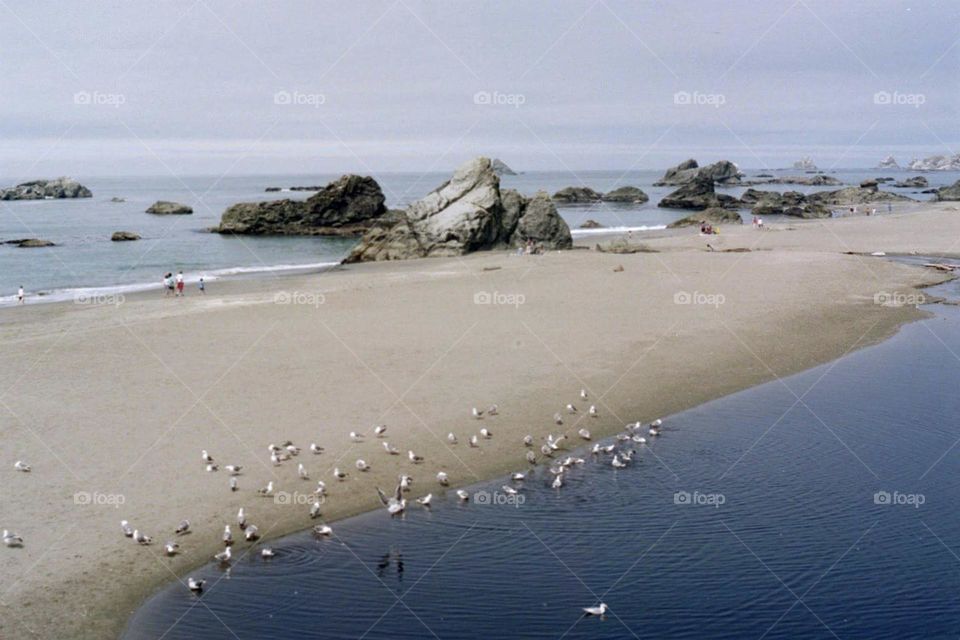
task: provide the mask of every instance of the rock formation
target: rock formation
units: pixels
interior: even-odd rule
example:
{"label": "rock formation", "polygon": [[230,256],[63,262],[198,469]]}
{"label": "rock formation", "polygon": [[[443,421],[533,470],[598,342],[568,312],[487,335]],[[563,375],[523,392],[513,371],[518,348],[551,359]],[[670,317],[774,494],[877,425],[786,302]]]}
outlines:
{"label": "rock formation", "polygon": [[900,168],[893,155],[889,155],[879,163],[876,168],[879,169],[898,169]]}
{"label": "rock formation", "polygon": [[111,241],[117,242],[122,241],[135,241],[141,239],[140,235],[134,232],[124,231],[118,231],[113,233],[111,237]]}
{"label": "rock formation", "polygon": [[700,167],[695,159],[689,159],[673,167],[668,169],[661,180],[655,182],[653,186],[675,186],[688,184],[698,177],[706,177],[718,184],[736,185],[740,183],[740,178],[742,174],[734,163],[724,160],[702,167]]}
{"label": "rock formation", "polygon": [[596,229],[605,228],[603,225],[596,221],[591,219],[589,219],[579,226],[580,229]]}
{"label": "rock formation", "polygon": [[632,203],[637,204],[649,201],[649,196],[639,188],[631,186],[624,186],[615,189],[602,195],[601,199],[606,202],[623,203]]}
{"label": "rock formation", "polygon": [[838,190],[813,193],[807,196],[808,202],[829,206],[867,204],[889,202],[908,202],[913,200],[908,197],[890,192],[879,190],[876,181],[864,181],[861,186],[844,188]]}
{"label": "rock formation", "polygon": [[521,246],[529,240],[550,249],[563,249],[573,246],[568,226],[559,215],[551,197],[542,191],[529,199],[513,190],[500,190],[499,181],[488,158],[480,157],[466,163],[458,168],[451,179],[403,211],[395,211],[378,219],[372,228],[367,231],[344,263],[461,255],[480,250]]}
{"label": "rock formation", "polygon": [[736,199],[728,195],[715,193],[714,182],[708,175],[699,175],[691,181],[661,199],[657,206],[665,208],[679,208],[704,210],[712,207],[727,208],[735,208],[740,205]]}
{"label": "rock formation", "polygon": [[8,244],[23,248],[31,248],[52,247],[57,245],[51,241],[35,238],[27,238],[25,239],[20,239],[4,241],[3,244]]}
{"label": "rock formation", "polygon": [[808,171],[816,171],[819,169],[808,155],[795,162],[792,165],[794,169]]}
{"label": "rock formation", "polygon": [[159,215],[177,215],[192,214],[194,210],[190,207],[179,203],[167,201],[157,201],[146,210],[147,213]]}
{"label": "rock formation", "polygon": [[288,199],[264,202],[234,204],[222,214],[220,225],[212,230],[222,233],[261,235],[359,235],[372,226],[374,221],[387,213],[384,194],[374,178],[354,175],[344,175],[303,201]]}
{"label": "rock formation", "polygon": [[922,176],[916,176],[911,178],[893,183],[892,187],[903,188],[925,188],[929,186],[929,184],[926,178]]}
{"label": "rock formation", "polygon": [[676,228],[699,225],[704,222],[714,225],[725,224],[742,224],[742,219],[738,212],[719,208],[710,208],[680,219],[669,224],[667,228]]}
{"label": "rock formation", "polygon": [[934,200],[939,201],[960,201],[960,179],[952,185],[940,188],[935,192]]}
{"label": "rock formation", "polygon": [[508,165],[498,158],[492,161],[492,167],[494,172],[497,176],[512,175],[517,175],[517,173],[511,169]]}
{"label": "rock formation", "polygon": [[52,180],[38,180],[22,183],[10,188],[0,189],[0,200],[29,200],[75,198],[88,198],[93,196],[90,190],[71,178],[63,177]]}
{"label": "rock formation", "polygon": [[803,218],[821,218],[830,216],[830,211],[826,206],[809,200],[808,196],[796,191],[779,192],[748,189],[741,197],[740,202],[751,209],[752,215],[786,215]]}
{"label": "rock formation", "polygon": [[914,159],[907,165],[907,169],[915,171],[942,171],[946,170],[955,171],[960,170],[960,153],[952,156],[936,155],[922,159]]}
{"label": "rock formation", "polygon": [[559,202],[569,204],[599,202],[602,198],[602,194],[588,187],[567,187],[557,192],[553,195],[553,199]]}

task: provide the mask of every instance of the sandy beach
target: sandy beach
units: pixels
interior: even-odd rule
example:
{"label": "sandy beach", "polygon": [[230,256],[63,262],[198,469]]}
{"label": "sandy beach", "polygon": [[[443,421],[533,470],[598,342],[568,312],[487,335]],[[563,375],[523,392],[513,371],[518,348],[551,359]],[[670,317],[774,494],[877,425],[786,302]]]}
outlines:
{"label": "sandy beach", "polygon": [[[725,225],[718,236],[703,237],[690,228],[642,241],[652,251],[622,255],[591,250],[602,238],[583,239],[577,249],[535,257],[480,252],[464,257],[353,265],[313,275],[220,281],[178,300],[152,292],[82,304],[38,304],[0,310],[0,473],[3,477],[0,525],[24,535],[24,547],[1,553],[0,637],[115,638],[138,603],[158,587],[207,562],[220,547],[220,534],[242,505],[267,540],[313,525],[301,500],[322,478],[330,489],[321,520],[331,522],[378,506],[375,487],[391,488],[401,472],[414,477],[413,497],[440,490],[434,475],[446,470],[453,489],[526,466],[522,436],[570,433],[586,425],[596,436],[614,433],[629,421],[648,420],[826,362],[885,338],[925,313],[911,305],[876,304],[877,300],[921,295],[919,288],[950,278],[946,273],[900,264],[869,253],[960,256],[960,212],[949,204],[919,204],[890,215],[777,224],[764,231]],[[579,403],[579,389],[587,388],[600,417],[567,416],[561,427],[551,417],[569,402]],[[204,448],[220,463],[243,465],[238,492],[229,492],[227,472],[207,472],[199,454]],[[371,429],[385,423],[387,442],[425,457],[420,465],[386,454]],[[177,557],[164,557],[161,547],[184,517],[193,524]],[[305,449],[282,466],[272,466],[266,446],[288,440]],[[152,546],[138,546],[120,533],[122,519],[155,538]],[[259,497],[256,490],[272,480],[290,501]],[[477,422],[470,409],[498,404],[499,414]],[[494,433],[476,449],[465,443],[483,425]],[[16,459],[31,463],[30,474],[13,470]],[[297,478],[298,461],[311,473],[309,482]],[[337,465],[350,475],[341,483],[331,475]],[[354,469],[358,457],[372,465],[366,474]],[[321,456],[305,450],[311,441],[326,448]],[[349,431],[366,433],[365,442],[350,442]],[[448,446],[446,433],[455,432],[461,443]],[[238,541],[234,553],[243,554],[252,546]]]}

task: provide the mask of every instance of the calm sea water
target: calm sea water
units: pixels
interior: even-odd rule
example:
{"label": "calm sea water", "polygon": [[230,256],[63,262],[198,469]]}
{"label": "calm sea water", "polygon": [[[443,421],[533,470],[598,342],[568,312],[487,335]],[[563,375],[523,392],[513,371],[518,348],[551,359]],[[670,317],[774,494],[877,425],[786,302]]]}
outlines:
{"label": "calm sea water", "polygon": [[[209,581],[201,598],[177,582],[152,597],[129,622],[126,639],[473,638],[954,638],[960,628],[960,447],[958,376],[960,366],[960,307],[933,305],[936,317],[907,326],[893,339],[815,369],[727,397],[668,418],[662,434],[624,470],[614,470],[606,457],[589,456],[560,492],[549,488],[550,473],[539,467],[521,489],[524,504],[459,504],[454,495],[441,495],[430,512],[414,507],[401,519],[377,512],[336,523],[336,536],[322,541],[305,532],[274,543],[277,558],[243,557],[227,573],[212,564],[190,574]],[[583,618],[580,609],[603,600],[611,608],[605,619]],[[495,495],[503,479],[469,488]],[[956,298],[960,289],[952,282],[938,292]]]}
{"label": "calm sea water", "polygon": [[[10,303],[18,286],[23,285],[32,296],[31,301],[70,298],[80,289],[143,288],[144,284],[157,287],[164,272],[183,270],[191,281],[203,275],[208,281],[219,276],[240,272],[282,272],[294,266],[317,266],[341,260],[356,240],[323,238],[230,237],[207,233],[228,206],[237,202],[275,199],[280,197],[307,198],[310,193],[264,193],[267,186],[322,185],[339,177],[333,174],[304,176],[187,177],[79,178],[95,195],[89,199],[0,203],[0,241],[37,236],[60,245],[49,249],[23,249],[0,244],[0,304]],[[663,171],[585,172],[538,172],[504,177],[501,184],[530,195],[541,188],[552,193],[566,186],[585,184],[601,192],[625,185],[641,186],[652,198],[644,205],[607,205],[562,207],[561,212],[574,230],[590,218],[606,226],[638,229],[659,228],[687,214],[681,211],[658,209],[655,204],[672,189],[651,186]],[[389,207],[400,208],[425,195],[448,178],[448,173],[416,174],[389,173],[375,176],[386,194]],[[152,216],[143,211],[160,198],[192,205],[196,213],[189,216]],[[833,174],[850,184],[877,175],[878,171],[845,170]],[[109,238],[117,230],[135,231],[143,236],[142,241],[113,243]],[[933,185],[953,184],[960,174],[935,173],[926,175]],[[2,181],[3,186],[21,181],[11,177]],[[725,190],[737,197],[743,188]],[[109,202],[112,197],[126,198],[124,203]],[[792,175],[799,173],[792,170],[781,173]]]}

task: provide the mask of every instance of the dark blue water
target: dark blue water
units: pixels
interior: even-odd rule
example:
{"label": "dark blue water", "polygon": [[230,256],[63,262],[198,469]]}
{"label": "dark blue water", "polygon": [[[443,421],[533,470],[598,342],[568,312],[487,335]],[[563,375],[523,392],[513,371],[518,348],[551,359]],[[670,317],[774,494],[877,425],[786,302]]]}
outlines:
{"label": "dark blue water", "polygon": [[[149,285],[157,288],[164,273],[183,270],[190,282],[204,276],[208,283],[225,274],[256,271],[273,274],[308,265],[315,267],[340,261],[352,247],[356,239],[308,237],[232,237],[204,232],[219,223],[222,212],[236,202],[309,197],[308,192],[264,193],[267,186],[323,185],[339,177],[332,174],[303,176],[165,176],[108,178],[75,176],[94,192],[91,199],[8,202],[0,203],[0,241],[38,236],[58,244],[54,248],[28,250],[0,244],[0,304],[14,304],[17,287],[24,285],[30,302],[72,298],[82,290],[88,293],[134,290]],[[589,186],[603,193],[623,185],[640,186],[651,198],[642,205],[600,203],[559,208],[575,235],[591,233],[577,229],[590,218],[609,228],[658,229],[690,212],[656,208],[656,203],[674,188],[651,186],[664,172],[646,171],[580,171],[534,172],[502,177],[502,185],[529,195],[541,189],[551,193],[568,186]],[[403,208],[449,179],[449,173],[388,173],[375,175],[391,208]],[[195,209],[190,216],[153,216],[143,211],[154,202],[162,199],[186,203]],[[874,170],[837,170],[833,175],[851,185],[879,173]],[[945,172],[927,174],[932,186],[952,184],[960,174]],[[138,232],[143,239],[137,242],[110,242],[111,233],[121,230]],[[891,189],[921,199],[929,198],[909,190]],[[743,187],[722,190],[738,197]],[[7,186],[19,180],[7,177],[0,186]],[[783,190],[791,187],[771,184],[770,189]],[[775,172],[795,176],[795,169]],[[113,197],[125,198],[123,203],[110,202]],[[758,171],[744,171],[749,179]]]}

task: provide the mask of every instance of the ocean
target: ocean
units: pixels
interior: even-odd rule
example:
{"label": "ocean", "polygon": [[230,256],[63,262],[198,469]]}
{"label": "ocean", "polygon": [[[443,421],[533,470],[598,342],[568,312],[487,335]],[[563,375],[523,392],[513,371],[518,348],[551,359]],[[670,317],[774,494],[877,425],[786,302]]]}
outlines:
{"label": "ocean", "polygon": [[[163,274],[183,270],[189,284],[203,276],[208,283],[230,275],[312,270],[338,263],[357,240],[344,238],[223,236],[205,231],[217,224],[223,211],[233,203],[284,198],[308,198],[309,192],[265,193],[266,186],[325,185],[340,176],[332,175],[181,177],[165,176],[106,178],[74,176],[94,193],[91,199],[0,202],[0,241],[37,237],[55,242],[56,247],[26,249],[0,243],[0,305],[13,304],[18,286],[26,288],[29,303],[159,287]],[[577,237],[598,232],[578,229],[589,218],[607,227],[639,233],[659,229],[690,212],[656,208],[656,203],[673,188],[651,186],[664,172],[659,171],[580,171],[534,172],[502,177],[502,186],[530,195],[541,189],[552,193],[564,187],[586,185],[602,192],[626,185],[638,186],[648,193],[650,201],[642,205],[609,204],[565,206],[559,209]],[[449,173],[387,173],[374,176],[384,190],[389,208],[402,208],[449,179]],[[193,206],[194,214],[186,216],[153,216],[143,211],[156,200],[171,200]],[[871,170],[836,170],[829,173],[850,184],[881,175],[902,178],[911,173]],[[960,174],[946,172],[926,174],[933,187],[954,183]],[[137,242],[110,242],[114,231],[134,231],[143,237]],[[0,179],[5,187],[33,177]],[[738,197],[744,188],[723,189]],[[796,169],[774,172],[797,176]],[[900,191],[924,200],[930,196]],[[792,188],[777,184],[768,188],[782,190]],[[745,170],[749,177],[761,171]],[[123,198],[125,202],[111,202],[111,198]]]}
{"label": "ocean", "polygon": [[[613,639],[624,638],[738,639],[745,638],[949,638],[960,628],[960,514],[955,507],[960,485],[957,371],[960,348],[960,306],[929,305],[935,316],[906,326],[891,339],[811,370],[737,393],[664,419],[662,435],[637,449],[627,469],[612,469],[609,456],[594,456],[585,448],[572,452],[587,460],[568,474],[563,489],[551,489],[548,469],[538,466],[524,483],[503,478],[469,487],[471,502],[463,504],[450,492],[437,492],[431,511],[412,505],[404,516],[391,518],[383,509],[333,524],[334,537],[320,539],[305,531],[271,543],[277,557],[239,556],[228,572],[212,563],[189,574],[208,581],[201,597],[175,581],[149,599],[130,620],[124,639],[445,638]],[[581,609],[604,601],[610,609],[604,618],[584,618]],[[960,286],[953,281],[930,291],[956,301]],[[511,483],[521,492],[510,498],[500,486]]]}

